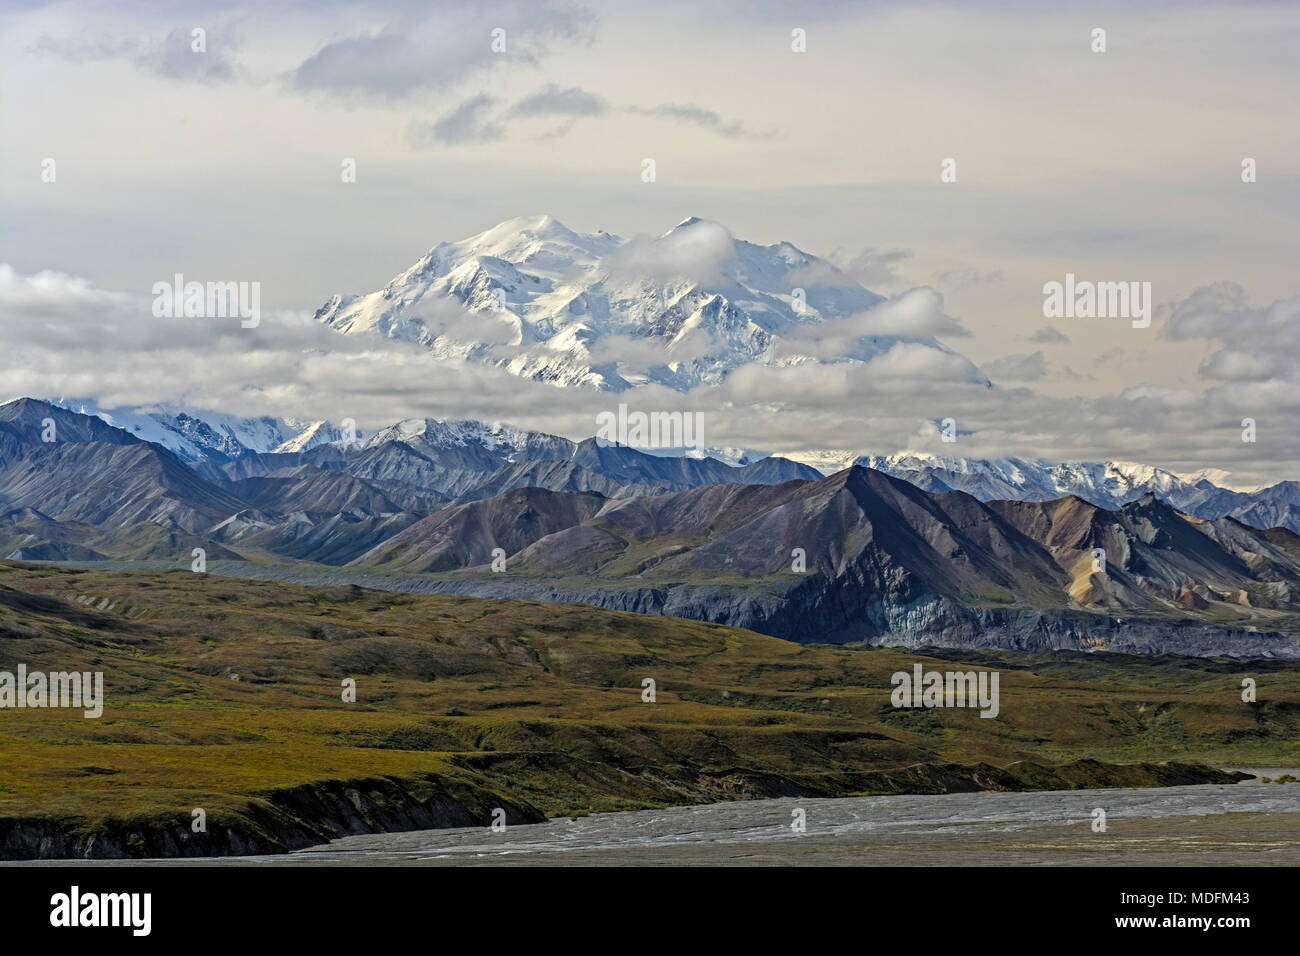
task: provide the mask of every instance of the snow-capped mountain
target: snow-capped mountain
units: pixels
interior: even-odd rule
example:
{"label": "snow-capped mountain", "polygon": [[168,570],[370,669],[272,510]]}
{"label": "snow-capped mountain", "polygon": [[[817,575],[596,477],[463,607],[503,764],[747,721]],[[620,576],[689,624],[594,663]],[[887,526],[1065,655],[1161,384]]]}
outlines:
{"label": "snow-capped mountain", "polygon": [[[1300,534],[1300,482],[1283,482],[1253,491],[1234,490],[1211,481],[1208,470],[1184,476],[1147,464],[1119,461],[1087,461],[1059,462],[1011,457],[988,459],[942,456],[916,452],[859,456],[833,449],[787,454],[790,459],[813,468],[828,476],[856,465],[881,471],[931,492],[962,491],[984,501],[1012,500],[1047,501],[1071,495],[1113,511],[1150,493],[1186,514],[1208,520],[1228,516],[1259,529],[1285,527]],[[1225,473],[1217,470],[1214,474],[1223,482]]]}
{"label": "snow-capped mountain", "polygon": [[376,448],[396,440],[417,448],[424,447],[439,450],[461,447],[480,446],[494,452],[506,461],[513,462],[516,458],[542,460],[566,460],[572,457],[577,445],[565,438],[521,429],[509,424],[459,420],[441,420],[427,418],[402,420],[392,426],[380,430],[362,442],[362,449]]}
{"label": "snow-capped mountain", "polygon": [[1144,464],[1111,461],[1055,463],[1041,460],[1016,458],[976,459],[906,453],[887,456],[866,456],[856,459],[854,463],[882,471],[931,490],[963,490],[983,500],[1009,499],[1048,500],[1071,494],[1107,508],[1116,508],[1151,491],[1173,504],[1196,495],[1195,485],[1168,471]]}
{"label": "snow-capped mountain", "polygon": [[[547,215],[511,219],[466,240],[438,244],[381,290],[365,295],[334,295],[316,314],[317,319],[344,334],[376,334],[425,345],[441,357],[485,363],[521,376],[557,384],[617,391],[652,382],[684,391],[699,384],[717,384],[733,369],[747,363],[780,364],[813,361],[861,363],[905,340],[949,351],[929,336],[866,335],[842,355],[830,360],[801,355],[784,341],[791,333],[862,312],[884,301],[830,264],[785,242],[764,246],[736,239],[720,224],[690,217],[658,238],[625,240],[608,233],[578,234]],[[652,344],[648,359],[629,360],[634,345]]]}
{"label": "snow-capped mountain", "polygon": [[[328,421],[320,420],[308,424],[297,434],[270,450],[280,453],[302,452],[321,445],[345,441],[345,436],[340,429]],[[289,427],[299,427],[301,423],[289,420],[284,420]]]}
{"label": "snow-capped mountain", "polygon": [[[779,457],[744,448],[634,449],[592,438],[576,441],[499,422],[425,418],[406,419],[351,442],[332,422],[303,422],[266,416],[247,418],[169,406],[103,410],[92,402],[61,400],[49,404],[97,418],[140,439],[162,445],[206,475],[241,479],[267,474],[287,465],[308,463],[347,468],[361,478],[411,484],[422,493],[428,481],[461,495],[498,468],[516,468],[497,483],[513,482],[522,487],[540,478],[527,470],[530,463],[566,463],[613,480],[622,487],[644,489],[755,481],[762,483],[835,474],[855,465],[880,471],[934,493],[958,489],[982,500],[1048,501],[1070,495],[1113,511],[1150,493],[1186,514],[1209,521],[1228,515],[1254,528],[1286,527],[1300,534],[1300,483],[1290,481],[1248,492],[1220,486],[1201,473],[1187,477],[1147,464],[1118,461],[1060,462],[1014,457],[983,459],[910,452],[881,456],[829,450],[794,453]],[[310,453],[291,462],[257,453]],[[571,475],[549,475],[547,481],[574,480]],[[655,464],[655,459],[679,459],[679,464]],[[340,464],[355,452],[355,464]]]}
{"label": "snow-capped mountain", "polygon": [[248,452],[301,451],[327,441],[338,441],[342,436],[335,427],[326,422],[309,422],[267,416],[243,417],[171,405],[152,405],[135,408],[106,408],[89,399],[47,399],[51,404],[81,414],[92,415],[141,439],[166,447],[184,461],[192,462],[233,459]]}
{"label": "snow-capped mountain", "polygon": [[[1220,487],[1202,475],[1184,476],[1147,464],[1119,461],[1092,461],[1058,462],[1010,457],[990,459],[940,456],[914,452],[883,456],[862,456],[847,462],[831,453],[820,453],[820,459],[834,470],[856,464],[882,471],[930,491],[961,490],[985,501],[1008,500],[1045,501],[1071,494],[1105,508],[1114,510],[1151,492],[1183,512],[1196,515],[1213,513],[1214,518],[1259,500],[1247,493]],[[812,464],[806,456],[794,455],[794,459]]]}

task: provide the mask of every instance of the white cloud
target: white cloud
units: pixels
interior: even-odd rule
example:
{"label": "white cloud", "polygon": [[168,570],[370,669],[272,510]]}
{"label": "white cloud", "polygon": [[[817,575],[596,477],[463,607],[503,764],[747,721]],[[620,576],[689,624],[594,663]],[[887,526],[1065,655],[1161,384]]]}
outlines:
{"label": "white cloud", "polygon": [[868,247],[851,256],[837,252],[832,258],[840,269],[862,285],[879,293],[891,293],[912,286],[898,271],[899,266],[914,257],[913,250],[906,248],[884,248]]}
{"label": "white cloud", "polygon": [[943,309],[944,297],[931,287],[918,287],[883,302],[862,314],[862,334],[952,337],[965,337],[971,334],[957,319],[946,314]]}
{"label": "white cloud", "polygon": [[639,279],[645,277],[658,282],[685,280],[703,283],[718,282],[726,265],[735,259],[735,239],[726,228],[715,222],[697,220],[684,223],[661,237],[638,236],[628,240],[603,259],[601,265],[617,280]]}

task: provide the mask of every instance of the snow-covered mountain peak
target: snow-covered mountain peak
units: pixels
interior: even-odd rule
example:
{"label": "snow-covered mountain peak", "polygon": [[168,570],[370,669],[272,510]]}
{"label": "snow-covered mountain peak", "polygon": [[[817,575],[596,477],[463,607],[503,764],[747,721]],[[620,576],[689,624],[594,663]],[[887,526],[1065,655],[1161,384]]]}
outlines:
{"label": "snow-covered mountain peak", "polygon": [[344,434],[335,426],[326,420],[320,420],[304,425],[301,432],[273,449],[277,453],[303,452],[320,445],[336,443],[344,440]]}
{"label": "snow-covered mountain peak", "polygon": [[[423,345],[441,357],[477,362],[558,386],[578,386],[620,391],[647,383],[683,390],[723,381],[730,371],[749,363],[847,362],[863,364],[902,340],[944,349],[929,336],[872,335],[841,356],[815,358],[794,348],[776,349],[785,337],[799,336],[823,321],[859,314],[884,301],[830,264],[786,242],[765,246],[738,239],[719,223],[691,215],[660,236],[623,240],[607,232],[578,233],[546,214],[509,219],[464,240],[441,242],[380,290],[366,295],[335,295],[315,314],[318,320],[344,334],[374,334]],[[661,362],[643,348],[625,348],[619,339],[659,345]]]}
{"label": "snow-covered mountain peak", "polygon": [[492,424],[470,420],[441,420],[432,418],[402,420],[391,426],[380,430],[362,443],[362,448],[373,448],[394,441],[441,450],[458,447],[481,446],[488,449],[504,451],[508,456],[523,454],[529,457],[562,460],[571,457],[575,444],[567,439],[539,432],[528,431],[506,423],[498,422]]}
{"label": "snow-covered mountain peak", "polygon": [[[266,416],[244,417],[178,405],[158,404],[129,408],[107,408],[90,399],[58,398],[47,400],[52,404],[81,414],[92,415],[141,439],[166,447],[184,461],[190,462],[237,457],[247,451],[271,452],[299,438],[306,429],[319,427],[291,419],[283,419]],[[313,440],[309,436],[302,438],[304,444]]]}

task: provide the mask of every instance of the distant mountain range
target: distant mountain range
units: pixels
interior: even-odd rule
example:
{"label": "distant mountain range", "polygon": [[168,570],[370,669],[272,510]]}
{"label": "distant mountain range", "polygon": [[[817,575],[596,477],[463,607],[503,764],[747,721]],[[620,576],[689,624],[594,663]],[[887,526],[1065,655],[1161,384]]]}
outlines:
{"label": "distant mountain range", "polygon": [[[297,452],[275,419],[209,421],[184,411],[119,412],[106,416],[133,427],[116,427],[99,418],[35,399],[21,399],[0,407],[0,556],[31,559],[170,558],[190,548],[210,544],[209,556],[285,557],[341,565],[409,524],[445,506],[533,486],[598,493],[611,498],[660,493],[708,484],[820,479],[815,469],[775,457],[737,468],[710,458],[653,456],[624,446],[602,446],[594,439],[579,442],[498,424],[410,419],[353,443],[318,443]],[[175,426],[194,422],[207,426],[184,435]],[[54,423],[55,442],[42,441],[46,421]],[[265,450],[251,450],[239,443],[250,436]],[[163,443],[144,440],[142,434],[158,434]],[[196,443],[193,434],[217,437]]]}
{"label": "distant mountain range", "polygon": [[[1300,539],[1291,530],[1252,527],[1236,516],[1191,516],[1171,498],[1197,509],[1244,508],[1243,494],[1136,465],[1053,466],[1016,460],[989,462],[897,456],[825,476],[806,465],[770,456],[739,467],[710,458],[659,456],[590,439],[579,442],[502,425],[422,419],[401,422],[354,442],[303,442],[273,419],[216,421],[180,410],[125,415],[133,430],[44,401],[22,399],[0,406],[0,556],[16,560],[148,560],[188,568],[192,549],[290,578],[316,566],[339,579],[386,580],[410,589],[561,600],[723,622],[803,641],[1096,648],[1212,654],[1300,655]],[[1284,482],[1251,502],[1245,513],[1257,517],[1287,510],[1296,485]],[[172,447],[139,437],[150,428],[198,457],[185,461]],[[505,555],[506,573],[491,570],[494,549]],[[1057,491],[1076,486],[1102,501]],[[1105,567],[1094,567],[1094,549],[1104,549]],[[240,435],[266,450],[248,449]]]}
{"label": "distant mountain range", "polygon": [[984,501],[1004,499],[1044,501],[1070,494],[1112,510],[1151,494],[1189,515],[1207,519],[1230,516],[1258,529],[1285,527],[1300,534],[1300,481],[1285,481],[1248,493],[1217,486],[1205,474],[1188,478],[1148,465],[1124,462],[1052,462],[1020,458],[976,459],[907,454],[888,456],[863,456],[852,459],[852,464],[879,470],[931,491],[961,490]]}
{"label": "distant mountain range", "polygon": [[344,438],[338,427],[327,421],[302,421],[265,416],[247,418],[164,404],[134,408],[106,408],[89,399],[47,398],[49,403],[80,414],[96,416],[142,440],[162,445],[186,462],[214,461],[224,462],[251,452],[302,451]]}
{"label": "distant mountain range", "polygon": [[[527,481],[555,490],[593,490],[612,497],[730,481],[769,483],[794,477],[819,478],[855,465],[881,471],[930,491],[962,490],[983,501],[1006,500],[1044,501],[1070,494],[1111,510],[1152,493],[1186,514],[1207,519],[1230,516],[1258,529],[1285,527],[1300,534],[1300,481],[1285,481],[1250,492],[1221,487],[1204,475],[1185,477],[1153,466],[1126,462],[1058,462],[1018,458],[981,459],[905,453],[883,456],[829,450],[782,458],[743,448],[707,448],[698,465],[671,462],[685,456],[682,449],[643,451],[634,455],[606,451],[594,442],[580,443],[499,423],[410,419],[358,439],[358,449],[371,449],[394,442],[433,447],[445,453],[455,447],[482,446],[496,465],[513,464],[512,472],[482,483],[481,492],[499,493]],[[97,417],[139,438],[163,446],[210,477],[259,477],[298,459],[261,457],[312,451],[319,462],[332,458],[344,437],[338,425],[325,421],[305,422],[266,416],[246,418],[175,406],[105,409],[88,400],[49,399],[51,405]],[[424,496],[446,478],[425,474],[414,483]],[[470,491],[463,481],[452,479],[453,497]],[[741,472],[726,471],[724,464],[749,469]],[[571,463],[541,466],[538,461]],[[243,458],[233,469],[224,466]]]}

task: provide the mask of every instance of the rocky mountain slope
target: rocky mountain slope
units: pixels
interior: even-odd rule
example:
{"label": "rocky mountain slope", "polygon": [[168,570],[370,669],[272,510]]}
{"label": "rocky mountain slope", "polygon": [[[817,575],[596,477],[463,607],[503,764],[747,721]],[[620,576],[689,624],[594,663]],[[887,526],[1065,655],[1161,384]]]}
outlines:
{"label": "rocky mountain slope", "polygon": [[[855,467],[817,482],[789,482],[776,485],[710,486],[672,494],[616,500],[532,488],[444,510],[424,519],[353,561],[352,567],[396,574],[441,574],[439,590],[494,596],[539,597],[716,621],[802,641],[1161,650],[1195,648],[1194,652],[1299,655],[1300,537],[1275,531],[1272,539],[1229,518],[1203,522],[1183,516],[1151,495],[1112,512],[1072,497],[1045,503],[982,502],[962,492],[929,493],[877,471]],[[505,572],[489,569],[494,550],[507,554]]]}

